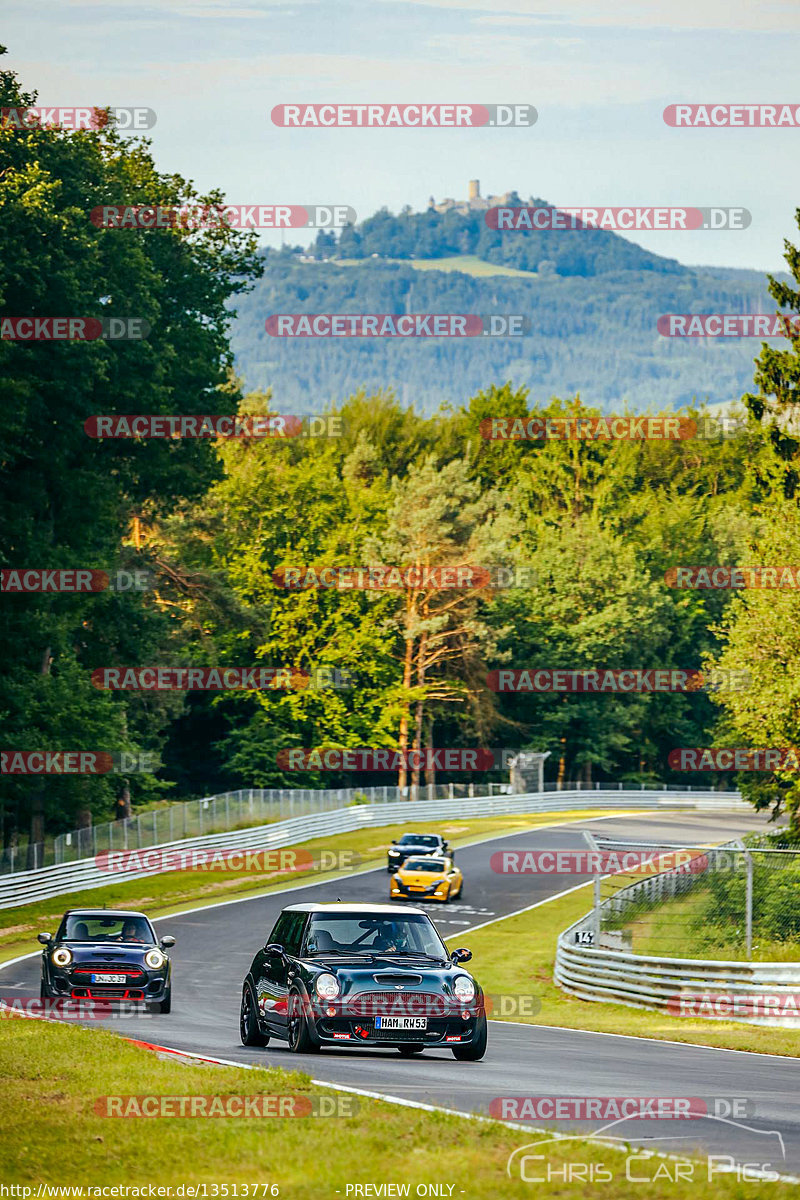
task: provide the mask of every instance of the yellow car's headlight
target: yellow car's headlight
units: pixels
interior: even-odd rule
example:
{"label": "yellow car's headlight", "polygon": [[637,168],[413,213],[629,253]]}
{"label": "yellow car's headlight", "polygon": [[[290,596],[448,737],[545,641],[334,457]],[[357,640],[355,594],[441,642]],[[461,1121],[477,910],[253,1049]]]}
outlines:
{"label": "yellow car's headlight", "polygon": [[62,946],[54,950],[52,956],[52,960],[55,965],[61,967],[68,966],[72,961],[73,956],[69,948]]}

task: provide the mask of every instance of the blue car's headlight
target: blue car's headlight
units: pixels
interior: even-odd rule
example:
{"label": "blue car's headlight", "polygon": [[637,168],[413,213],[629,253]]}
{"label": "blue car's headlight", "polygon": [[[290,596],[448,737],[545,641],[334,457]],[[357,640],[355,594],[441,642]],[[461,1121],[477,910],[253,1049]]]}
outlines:
{"label": "blue car's headlight", "polygon": [[152,969],[159,969],[166,961],[166,956],[158,949],[153,949],[146,952],[144,961],[146,965]]}
{"label": "blue car's headlight", "polygon": [[69,948],[61,946],[53,951],[52,956],[53,964],[59,967],[64,967],[69,965],[72,961],[73,956]]}

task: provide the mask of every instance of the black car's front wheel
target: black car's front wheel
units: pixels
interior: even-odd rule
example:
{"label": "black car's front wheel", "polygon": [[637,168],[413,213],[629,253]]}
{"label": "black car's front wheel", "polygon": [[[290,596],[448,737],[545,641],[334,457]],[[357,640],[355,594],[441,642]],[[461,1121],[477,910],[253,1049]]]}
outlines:
{"label": "black car's front wheel", "polygon": [[246,982],[243,988],[240,1015],[240,1040],[244,1046],[266,1046],[269,1041],[269,1037],[261,1032],[258,1023],[256,1007],[251,988]]}
{"label": "black car's front wheel", "polygon": [[171,983],[165,991],[164,999],[160,1002],[159,1011],[163,1014],[169,1014],[171,1011]]}
{"label": "black car's front wheel", "polygon": [[40,999],[44,1000],[49,998],[49,994],[43,977],[40,982]]}
{"label": "black car's front wheel", "polygon": [[294,1053],[309,1053],[315,1051],[316,1047],[310,1035],[306,1013],[307,1003],[304,996],[298,991],[292,991],[289,996],[288,1017],[288,1037],[289,1049]]}
{"label": "black car's front wheel", "polygon": [[470,1044],[452,1047],[454,1056],[458,1061],[480,1061],[486,1053],[488,1036],[488,1027],[485,1014],[478,1027],[474,1041]]}

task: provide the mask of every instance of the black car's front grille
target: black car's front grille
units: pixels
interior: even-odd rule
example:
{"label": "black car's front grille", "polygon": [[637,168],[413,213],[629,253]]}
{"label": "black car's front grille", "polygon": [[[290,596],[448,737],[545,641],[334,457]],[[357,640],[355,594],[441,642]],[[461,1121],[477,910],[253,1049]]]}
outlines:
{"label": "black car's front grille", "polygon": [[74,967],[72,972],[78,982],[89,982],[92,974],[103,974],[124,975],[128,983],[144,979],[144,973],[140,968],[127,965],[97,964],[89,967],[81,966]]}
{"label": "black car's front grille", "polygon": [[445,997],[434,993],[424,992],[374,991],[372,992],[361,992],[344,1000],[342,1006],[344,1012],[357,1016],[373,1017],[377,1015],[399,1015],[441,1017],[448,1013],[450,1006]]}

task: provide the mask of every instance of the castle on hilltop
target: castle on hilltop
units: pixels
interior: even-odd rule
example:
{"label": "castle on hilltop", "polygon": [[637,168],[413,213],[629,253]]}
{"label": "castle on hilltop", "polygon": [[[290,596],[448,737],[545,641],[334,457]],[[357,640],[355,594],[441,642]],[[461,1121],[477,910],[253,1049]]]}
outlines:
{"label": "castle on hilltop", "polygon": [[447,197],[438,204],[432,195],[429,200],[428,211],[432,210],[442,214],[452,211],[464,214],[474,211],[484,211],[496,206],[510,205],[517,197],[516,192],[511,191],[501,195],[492,195],[485,197],[480,196],[480,180],[470,180],[468,186],[468,199],[464,201],[457,201]]}

